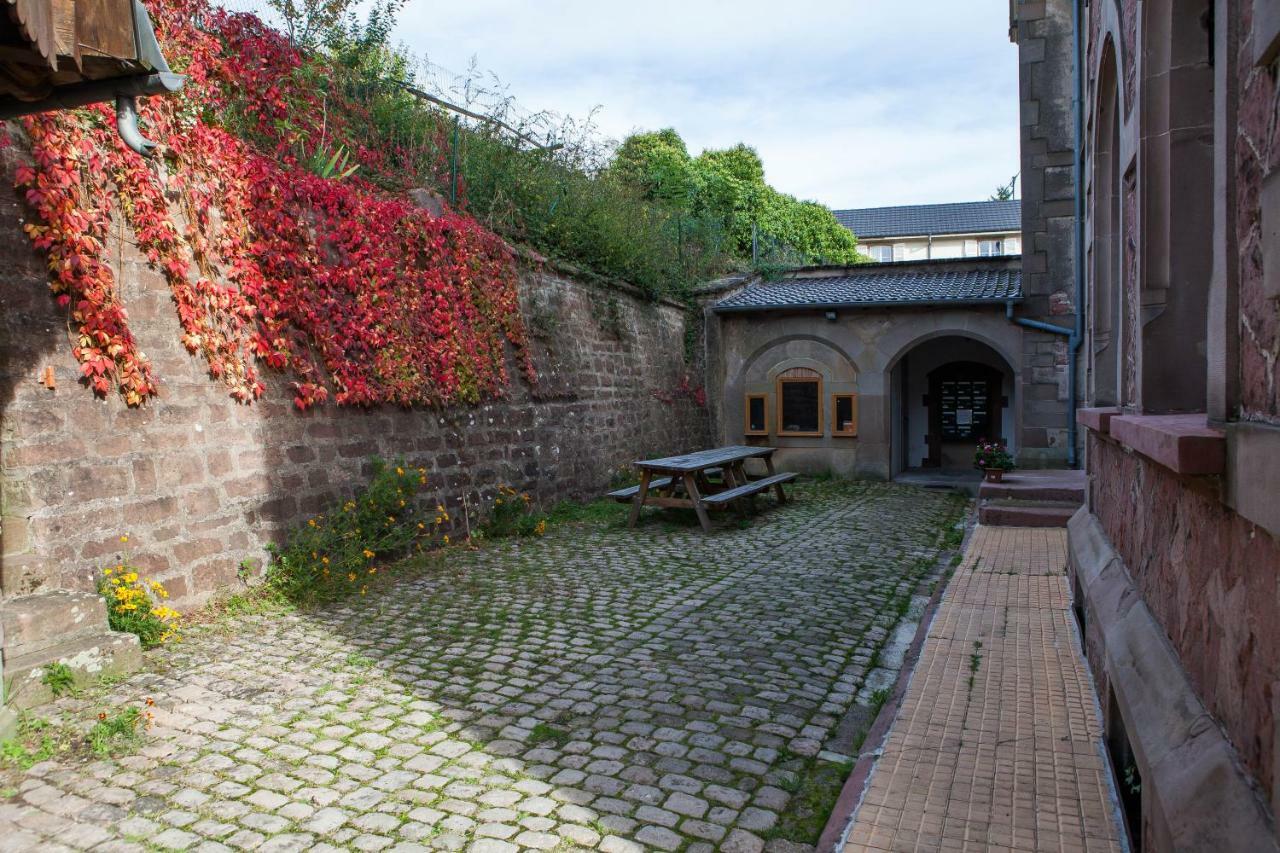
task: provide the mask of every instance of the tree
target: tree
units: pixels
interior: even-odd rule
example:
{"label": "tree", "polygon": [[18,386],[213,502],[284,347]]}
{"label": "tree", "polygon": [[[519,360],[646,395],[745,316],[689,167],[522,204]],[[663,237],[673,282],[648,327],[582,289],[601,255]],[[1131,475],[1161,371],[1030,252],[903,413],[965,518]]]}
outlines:
{"label": "tree", "polygon": [[657,131],[632,134],[620,145],[608,169],[616,178],[640,191],[646,199],[660,200],[683,210],[690,206],[694,190],[693,164],[684,141],[674,129],[668,128]]}
{"label": "tree", "polygon": [[622,142],[608,168],[609,173],[650,200],[665,203],[728,235],[733,254],[742,259],[752,258],[753,242],[763,243],[769,253],[785,255],[793,263],[855,263],[863,260],[856,249],[856,238],[836,221],[830,210],[814,202],[802,202],[767,185],[762,159],[755,149],[742,143],[723,149],[708,149],[691,159],[685,142],[674,129],[633,134]]}
{"label": "tree", "polygon": [[989,199],[991,201],[1005,201],[1014,199],[1016,183],[1020,173],[1014,175],[1010,180],[1008,184],[1002,184],[998,186],[995,192]]}

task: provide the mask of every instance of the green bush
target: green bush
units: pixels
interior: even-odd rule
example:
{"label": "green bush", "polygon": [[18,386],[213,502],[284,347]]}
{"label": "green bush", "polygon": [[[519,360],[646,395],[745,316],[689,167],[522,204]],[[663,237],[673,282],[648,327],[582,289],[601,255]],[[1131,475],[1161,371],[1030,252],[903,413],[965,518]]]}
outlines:
{"label": "green bush", "polygon": [[508,486],[503,486],[493,500],[481,529],[484,536],[490,538],[543,536],[547,528],[547,517],[534,508],[530,496],[526,493],[520,493]]}
{"label": "green bush", "polygon": [[350,500],[344,501],[292,531],[283,545],[272,548],[273,558],[266,572],[266,583],[293,603],[306,605],[338,599],[356,593],[365,594],[370,581],[386,568],[385,560],[407,554],[415,545],[421,547],[432,539],[447,518],[439,506],[432,518],[424,514],[414,498],[427,482],[425,469],[407,469],[402,460],[392,465],[378,458],[372,459],[373,475],[369,484]]}

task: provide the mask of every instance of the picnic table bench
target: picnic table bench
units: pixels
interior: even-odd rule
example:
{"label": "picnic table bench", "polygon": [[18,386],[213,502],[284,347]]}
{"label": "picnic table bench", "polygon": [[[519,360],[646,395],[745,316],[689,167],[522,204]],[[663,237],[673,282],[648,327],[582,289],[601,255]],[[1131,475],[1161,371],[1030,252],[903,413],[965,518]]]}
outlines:
{"label": "picnic table bench", "polygon": [[[712,529],[707,509],[732,505],[773,488],[780,503],[787,502],[782,484],[796,478],[795,473],[779,473],[774,470],[772,459],[775,447],[730,446],[677,456],[638,461],[634,464],[641,470],[641,481],[638,485],[610,492],[609,497],[633,503],[628,526],[634,527],[644,505],[694,509],[704,532]],[[745,472],[745,461],[758,457],[765,463],[768,476],[752,481]],[[722,477],[722,483],[711,482],[710,476]]]}

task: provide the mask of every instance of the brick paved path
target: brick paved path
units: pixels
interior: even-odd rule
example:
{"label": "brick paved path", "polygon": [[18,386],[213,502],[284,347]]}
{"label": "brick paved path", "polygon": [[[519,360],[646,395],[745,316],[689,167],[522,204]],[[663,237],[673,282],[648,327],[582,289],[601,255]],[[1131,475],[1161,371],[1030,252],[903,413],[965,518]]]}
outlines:
{"label": "brick paved path", "polygon": [[978,526],[931,627],[905,697],[870,779],[845,851],[1121,851],[1122,836],[1107,766],[1102,756],[1099,713],[1071,619],[1065,572],[1065,530]]}
{"label": "brick paved path", "polygon": [[141,751],[109,760],[46,762],[9,781],[11,797],[0,804],[0,850],[308,849],[509,851],[519,849],[800,851],[822,825],[798,825],[798,799],[836,794],[805,787],[821,751],[827,759],[866,697],[864,678],[915,587],[935,559],[942,530],[954,526],[960,506],[943,494],[883,484],[825,484],[801,489],[799,501],[761,516],[753,527],[704,535],[694,527],[651,521],[634,532],[598,524],[554,529],[547,539],[450,554],[447,563],[399,579],[394,590],[310,615],[244,618],[232,632],[206,631],[152,657],[153,672],[115,686],[108,697],[59,701],[63,714],[90,721],[100,708],[155,697],[158,722]]}

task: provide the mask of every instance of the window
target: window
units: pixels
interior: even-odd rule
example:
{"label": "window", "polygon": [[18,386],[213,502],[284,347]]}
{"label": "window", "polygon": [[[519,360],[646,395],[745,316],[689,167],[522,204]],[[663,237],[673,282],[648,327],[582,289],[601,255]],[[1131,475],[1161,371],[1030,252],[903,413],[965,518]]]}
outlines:
{"label": "window", "polygon": [[832,394],[832,407],[833,417],[832,434],[836,436],[857,436],[857,428],[858,408],[856,394]]}
{"label": "window", "polygon": [[778,415],[778,434],[797,436],[822,436],[822,378],[816,371],[804,368],[792,368],[780,374],[777,381]]}
{"label": "window", "polygon": [[754,394],[746,396],[745,407],[745,435],[768,435],[769,431],[768,426],[767,402],[765,394]]}
{"label": "window", "polygon": [[877,262],[892,262],[894,259],[894,248],[890,245],[880,245],[878,246],[873,246],[869,248],[870,257]]}
{"label": "window", "polygon": [[1003,240],[983,240],[978,242],[978,252],[979,256],[999,256],[1005,254]]}

